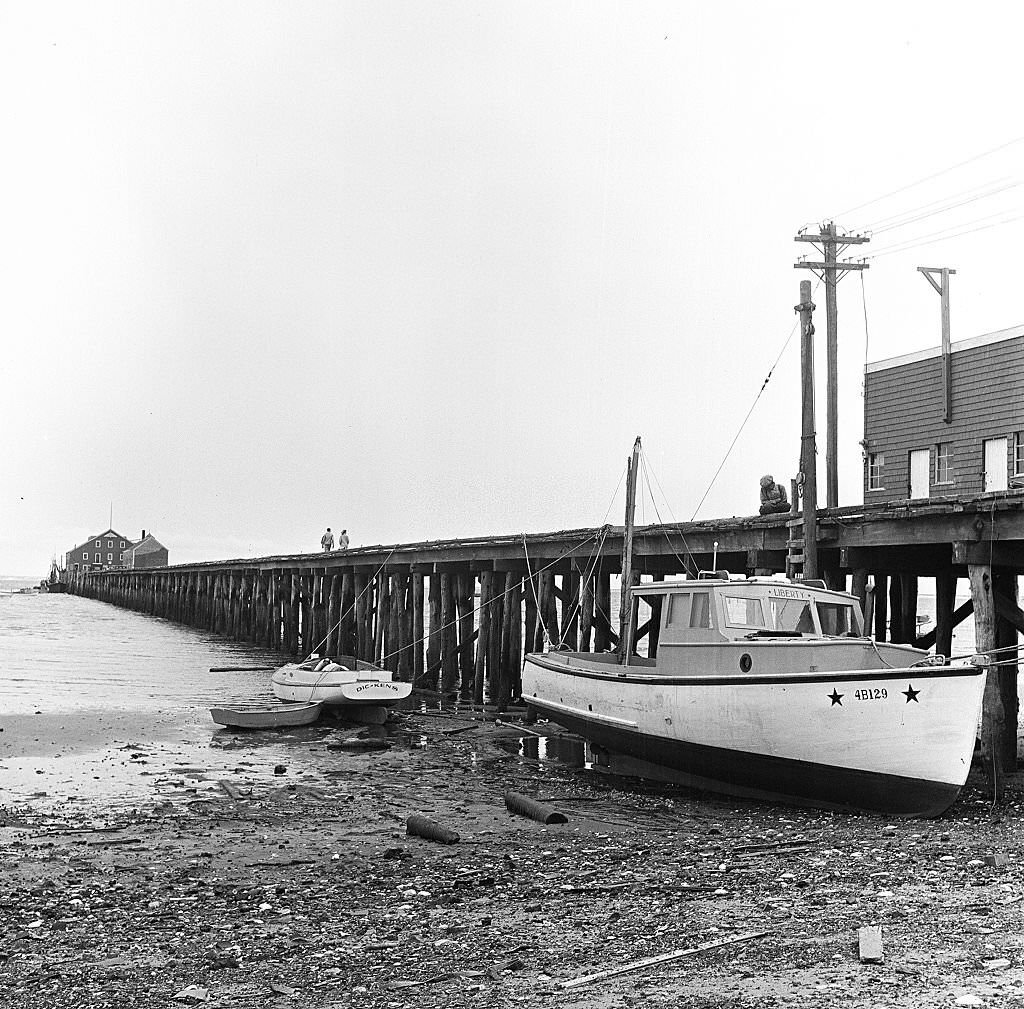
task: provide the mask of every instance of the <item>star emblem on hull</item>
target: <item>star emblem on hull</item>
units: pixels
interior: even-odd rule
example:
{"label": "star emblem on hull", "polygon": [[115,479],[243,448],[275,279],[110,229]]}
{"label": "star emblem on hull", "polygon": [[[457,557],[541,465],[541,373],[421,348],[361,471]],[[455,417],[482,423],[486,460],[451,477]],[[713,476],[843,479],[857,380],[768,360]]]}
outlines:
{"label": "star emblem on hull", "polygon": [[919,690],[915,690],[908,682],[908,689],[902,692],[906,697],[908,703],[912,701],[919,704],[918,698]]}
{"label": "star emblem on hull", "polygon": [[832,703],[832,707],[837,705],[842,706],[842,700],[841,700],[844,695],[839,693],[835,687],[832,693],[828,695]]}

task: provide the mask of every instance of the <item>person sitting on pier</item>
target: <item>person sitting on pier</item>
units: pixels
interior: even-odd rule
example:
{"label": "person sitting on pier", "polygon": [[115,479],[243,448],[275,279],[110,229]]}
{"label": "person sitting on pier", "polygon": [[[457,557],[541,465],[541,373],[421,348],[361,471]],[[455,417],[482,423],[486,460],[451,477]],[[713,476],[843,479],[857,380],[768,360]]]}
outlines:
{"label": "person sitting on pier", "polygon": [[775,483],[773,476],[769,474],[762,477],[760,481],[760,514],[764,515],[776,513],[789,512],[790,506],[785,489],[780,485]]}
{"label": "person sitting on pier", "polygon": [[321,543],[322,549],[326,552],[332,551],[334,548],[334,537],[330,527],[327,527],[325,534],[322,536]]}

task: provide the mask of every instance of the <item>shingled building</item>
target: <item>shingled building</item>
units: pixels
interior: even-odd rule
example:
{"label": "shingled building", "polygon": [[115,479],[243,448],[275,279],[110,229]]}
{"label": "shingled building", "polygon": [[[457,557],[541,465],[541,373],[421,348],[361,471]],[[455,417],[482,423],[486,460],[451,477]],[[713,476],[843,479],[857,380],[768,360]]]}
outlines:
{"label": "shingled building", "polygon": [[896,499],[925,499],[945,496],[972,497],[990,493],[1024,492],[1024,325],[951,343],[949,356],[937,348],[869,364],[865,372],[864,457],[864,503],[874,504]]}

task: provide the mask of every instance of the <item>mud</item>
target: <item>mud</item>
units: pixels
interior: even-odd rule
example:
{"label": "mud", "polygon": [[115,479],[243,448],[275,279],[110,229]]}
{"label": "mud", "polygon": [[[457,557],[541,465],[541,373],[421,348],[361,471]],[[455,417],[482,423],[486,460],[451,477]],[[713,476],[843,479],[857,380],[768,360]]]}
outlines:
{"label": "mud", "polygon": [[[244,1006],[362,1007],[447,1006],[931,1006],[1024,1004],[1022,782],[1012,780],[1006,805],[993,809],[977,770],[953,810],[936,821],[898,821],[735,800],[604,775],[589,765],[583,745],[553,728],[465,710],[442,713],[434,710],[397,712],[385,728],[329,724],[277,733],[238,733],[208,725],[79,713],[0,720],[0,1005],[13,1007]],[[666,953],[751,934],[763,935],[569,989],[563,983]],[[569,823],[548,826],[507,811],[503,796],[510,788],[564,811]],[[405,834],[406,819],[415,812],[459,832],[458,844],[443,845]],[[858,958],[858,929],[881,925],[884,960],[870,965]],[[386,741],[388,749],[349,749],[339,743],[360,738]]]}

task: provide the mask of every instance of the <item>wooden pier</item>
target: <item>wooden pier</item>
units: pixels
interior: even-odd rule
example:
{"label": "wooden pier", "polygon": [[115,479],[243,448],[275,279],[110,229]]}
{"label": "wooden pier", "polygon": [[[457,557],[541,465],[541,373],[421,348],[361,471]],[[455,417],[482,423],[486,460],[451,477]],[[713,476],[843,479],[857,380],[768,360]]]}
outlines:
{"label": "wooden pier", "polygon": [[[165,618],[289,655],[346,653],[379,663],[418,688],[506,706],[518,693],[523,654],[552,644],[579,651],[617,648],[620,636],[612,620],[612,578],[621,572],[624,528],[607,526],[545,533],[374,546],[323,553],[217,561],[143,570],[113,570],[74,575],[71,592]],[[847,587],[860,597],[876,639],[921,644],[949,657],[954,626],[973,613],[978,651],[1016,647],[1024,620],[1017,596],[1017,576],[1024,571],[1024,493],[1014,492],[968,499],[945,499],[817,510],[817,567],[831,587]],[[750,575],[785,572],[792,548],[790,534],[799,517],[772,515],[639,527],[634,531],[632,581],[657,580],[717,568]],[[990,675],[985,700],[984,756],[997,773],[1016,769],[1017,683],[1016,651],[1004,651]],[[917,637],[918,578],[936,578],[936,628]],[[650,652],[657,647],[657,614],[637,627],[635,643],[646,640]],[[968,579],[972,599],[957,609],[955,602],[957,578]]]}

